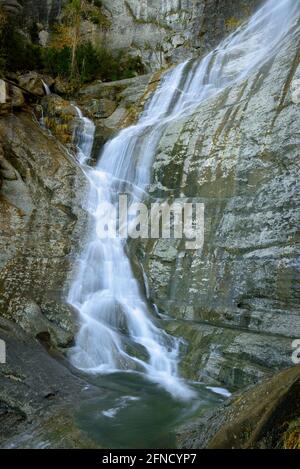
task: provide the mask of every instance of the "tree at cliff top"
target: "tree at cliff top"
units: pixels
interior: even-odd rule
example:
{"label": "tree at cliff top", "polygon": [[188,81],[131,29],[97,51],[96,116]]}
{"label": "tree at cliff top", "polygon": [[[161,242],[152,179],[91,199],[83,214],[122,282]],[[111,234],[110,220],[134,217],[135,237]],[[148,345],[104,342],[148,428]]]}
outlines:
{"label": "tree at cliff top", "polygon": [[79,73],[77,59],[77,51],[81,41],[81,24],[83,20],[88,20],[101,25],[104,30],[109,26],[109,20],[104,16],[99,7],[95,5],[93,1],[83,0],[69,0],[63,9],[62,16],[62,24],[59,29],[59,36],[63,43],[65,41],[64,45],[69,46],[71,45],[72,52],[71,65],[71,74],[72,78],[78,77]]}

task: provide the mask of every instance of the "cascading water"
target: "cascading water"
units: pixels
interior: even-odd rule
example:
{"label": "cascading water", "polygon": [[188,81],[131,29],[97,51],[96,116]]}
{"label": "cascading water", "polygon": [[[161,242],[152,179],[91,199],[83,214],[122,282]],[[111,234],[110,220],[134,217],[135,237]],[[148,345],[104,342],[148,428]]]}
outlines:
{"label": "cascading water", "polygon": [[[103,214],[99,208],[103,202],[117,204],[119,194],[125,192],[126,186],[131,188],[131,203],[143,198],[151,177],[151,168],[160,138],[169,122],[194,112],[199,104],[255,71],[278,50],[281,42],[299,15],[300,2],[293,0],[268,0],[249,21],[221,43],[218,48],[199,61],[186,62],[178,66],[166,75],[137,124],[122,131],[112,140],[105,145],[96,168],[83,166],[91,184],[88,209],[95,222],[89,242],[80,259],[80,268],[69,294],[69,302],[79,311],[81,325],[71,357],[73,365],[87,372],[96,373],[109,373],[119,370],[133,370],[144,372],[153,381],[159,383],[176,396],[189,397],[191,392],[177,376],[178,342],[155,325],[125,252],[124,243],[120,238],[99,238],[99,228],[103,226]],[[79,157],[83,165],[90,156],[92,141],[92,123],[80,116],[83,121]]]}
{"label": "cascading water", "polygon": [[43,87],[47,96],[51,95],[51,91],[49,87],[45,81],[43,79],[42,81]]}
{"label": "cascading water", "polygon": [[79,162],[83,165],[87,163],[91,156],[92,151],[94,143],[95,129],[95,124],[89,119],[83,116],[82,111],[76,106],[74,106],[80,121],[80,126],[76,129],[76,133],[78,137],[77,140],[77,145],[78,151],[77,155]]}

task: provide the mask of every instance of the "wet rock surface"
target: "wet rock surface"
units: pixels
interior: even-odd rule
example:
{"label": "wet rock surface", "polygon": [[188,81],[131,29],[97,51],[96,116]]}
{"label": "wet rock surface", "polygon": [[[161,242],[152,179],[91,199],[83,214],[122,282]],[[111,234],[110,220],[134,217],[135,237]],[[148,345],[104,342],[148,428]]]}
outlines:
{"label": "wet rock surface", "polygon": [[76,257],[84,238],[87,217],[81,207],[86,193],[86,180],[72,156],[47,132],[40,127],[30,111],[3,116],[0,121],[0,173],[1,177],[0,212],[0,337],[6,344],[6,363],[0,365],[0,446],[5,447],[77,447],[90,446],[75,425],[71,408],[82,395],[87,383],[70,369],[64,354],[73,343],[77,328],[77,313],[66,304],[66,295],[70,278],[76,262]]}
{"label": "wet rock surface", "polygon": [[[170,315],[162,324],[169,332],[186,340],[182,353],[182,374],[189,378],[212,384],[222,384],[232,389],[248,386],[291,364],[292,340],[300,336],[299,284],[299,162],[299,101],[294,99],[294,82],[300,78],[299,33],[295,28],[294,34],[286,39],[278,56],[246,80],[201,105],[193,115],[168,126],[161,140],[153,167],[151,197],[171,201],[176,196],[205,203],[205,242],[202,251],[186,251],[181,242],[152,241],[130,246],[138,272],[142,264],[149,281],[150,301],[158,305],[159,311]],[[77,313],[65,304],[68,284],[87,229],[87,217],[82,207],[87,191],[85,178],[72,157],[60,143],[72,144],[77,115],[70,101],[55,95],[45,97],[41,76],[32,73],[15,79],[24,90],[12,84],[7,85],[7,101],[0,105],[0,338],[7,342],[8,364],[0,367],[0,444],[5,447],[91,447],[92,443],[83,437],[74,424],[70,404],[73,408],[86,383],[70,369],[62,355],[73,343],[77,328]],[[225,16],[221,2],[213,2],[170,2],[161,10],[157,2],[120,2],[103,2],[112,20],[112,28],[107,36],[115,50],[126,47],[139,52],[150,70],[196,55],[200,56],[249,15],[256,2],[227,1]],[[286,421],[291,425],[300,415],[289,410],[289,400],[296,401],[299,393],[299,368],[279,374],[274,379],[185,428],[178,437],[179,447],[276,447],[284,444],[284,434],[272,434],[272,423],[278,428]],[[134,122],[159,80],[159,75],[148,75],[112,83],[95,82],[82,88],[75,99],[85,113],[97,123],[94,157],[104,143],[121,128]],[[62,2],[46,2],[35,2],[33,14],[49,25],[57,16]],[[26,99],[26,91],[41,98],[41,116],[58,140],[39,127]],[[119,18],[120,7],[126,14]],[[22,5],[29,9],[32,1]]]}
{"label": "wet rock surface", "polygon": [[62,346],[67,346],[72,342],[76,325],[76,313],[65,306],[66,282],[70,278],[78,250],[84,238],[86,217],[81,207],[85,197],[86,181],[75,161],[57,141],[39,127],[32,114],[22,113],[18,115],[12,114],[0,120],[0,134],[2,151],[1,164],[0,233],[1,252],[0,257],[0,315],[19,323],[23,329],[34,335],[48,331],[53,342]]}
{"label": "wet rock surface", "polygon": [[299,400],[300,384],[300,365],[284,371],[248,391],[234,396],[224,405],[207,413],[202,417],[182,427],[177,433],[177,443],[180,448],[193,449],[199,448],[220,449],[255,449],[275,448],[295,449],[299,448],[300,412]]}
{"label": "wet rock surface", "polygon": [[202,104],[193,115],[168,126],[160,142],[153,168],[151,196],[169,201],[182,197],[205,204],[205,238],[203,250],[187,251],[182,241],[151,240],[139,247],[139,256],[149,280],[151,298],[161,310],[174,317],[175,321],[168,326],[170,331],[186,338],[189,345],[183,360],[183,370],[186,376],[210,382],[215,380],[232,387],[239,387],[259,380],[264,376],[291,364],[291,342],[300,335],[299,284],[299,248],[297,232],[300,218],[298,185],[299,171],[298,147],[299,143],[299,105],[293,98],[293,84],[299,75],[299,31],[297,27],[292,35],[286,38],[278,55],[246,80]]}
{"label": "wet rock surface", "polygon": [[134,123],[143,110],[146,103],[158,85],[162,72],[144,75],[128,79],[110,82],[105,82],[97,81],[82,87],[76,96],[76,101],[85,114],[91,118],[96,125],[95,141],[94,148],[94,159],[97,159],[101,147],[121,129]]}
{"label": "wet rock surface", "polygon": [[0,318],[0,338],[6,342],[7,357],[6,364],[0,365],[0,448],[71,448],[94,447],[94,443],[89,441],[79,430],[74,421],[74,406],[81,400],[98,390],[89,385],[69,367],[65,359],[57,351],[45,348],[46,344],[40,336],[40,340],[33,338],[32,333],[26,333],[23,329],[13,322]]}

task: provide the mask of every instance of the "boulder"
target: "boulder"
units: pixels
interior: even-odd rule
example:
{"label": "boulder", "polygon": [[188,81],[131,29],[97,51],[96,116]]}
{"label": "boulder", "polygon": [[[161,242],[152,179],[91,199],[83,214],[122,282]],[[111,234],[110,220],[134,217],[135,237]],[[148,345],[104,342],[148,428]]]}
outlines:
{"label": "boulder", "polygon": [[74,106],[68,101],[55,94],[47,95],[42,99],[41,104],[43,111],[43,122],[46,127],[50,129],[53,134],[64,144],[72,144],[74,132],[78,123],[78,115]]}
{"label": "boulder", "polygon": [[44,47],[47,46],[47,45],[49,41],[50,35],[49,31],[42,29],[43,30],[39,31],[39,44]]}
{"label": "boulder", "polygon": [[66,80],[60,77],[57,77],[55,81],[54,90],[54,92],[60,95],[67,95],[72,94],[73,90],[74,91],[73,87],[68,80]]}
{"label": "boulder", "polygon": [[90,115],[91,113],[94,117],[99,118],[105,119],[111,116],[116,109],[118,104],[114,101],[110,99],[106,98],[104,98],[97,100],[92,98],[89,104],[87,104],[86,108],[89,112]]}
{"label": "boulder", "polygon": [[74,341],[74,337],[77,328],[76,313],[66,305],[60,304],[53,301],[43,304],[43,312],[35,301],[30,298],[16,296],[9,302],[7,310],[3,316],[18,324],[27,334],[39,340],[48,348],[57,347],[65,348],[71,346]]}
{"label": "boulder", "polygon": [[23,91],[19,88],[16,86],[11,85],[9,86],[10,94],[10,103],[13,108],[22,108],[25,104],[26,102]]}
{"label": "boulder", "polygon": [[100,149],[104,143],[122,128],[130,125],[134,123],[144,108],[145,102],[148,100],[158,84],[162,72],[154,74],[148,74],[133,78],[104,83],[98,80],[90,84],[84,86],[79,90],[76,101],[85,114],[92,118],[96,125],[96,129],[94,151],[94,159],[97,158]]}
{"label": "boulder", "polygon": [[24,75],[20,75],[19,78],[19,85],[26,90],[35,95],[41,97],[45,95],[46,94],[43,82],[43,78],[38,73],[34,72],[29,72]]}
{"label": "boulder", "polygon": [[272,378],[263,382],[259,386],[253,387],[245,392],[234,395],[226,404],[207,412],[201,417],[181,427],[177,432],[177,446],[186,449],[198,449],[202,448],[221,449],[300,449],[300,405],[299,401],[300,385],[300,364],[277,374]]}

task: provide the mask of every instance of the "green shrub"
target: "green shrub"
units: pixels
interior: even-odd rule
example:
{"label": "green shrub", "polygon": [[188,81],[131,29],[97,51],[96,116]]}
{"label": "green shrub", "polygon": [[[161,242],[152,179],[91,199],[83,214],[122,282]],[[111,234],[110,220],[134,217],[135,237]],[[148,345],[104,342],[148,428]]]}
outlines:
{"label": "green shrub", "polygon": [[139,57],[132,57],[128,55],[123,52],[119,52],[118,54],[113,54],[110,50],[103,48],[98,48],[97,52],[99,67],[99,72],[101,80],[113,81],[127,78],[131,78],[139,74],[144,73],[144,67]]}
{"label": "green shrub", "polygon": [[[55,77],[59,76],[65,79],[69,80],[72,74],[71,72],[72,52],[71,46],[67,45],[60,47],[55,46],[43,47],[33,41],[37,41],[37,29],[35,25],[29,30],[32,42],[19,30],[17,23],[10,19],[1,23],[0,34],[0,73],[2,76],[6,72],[21,72],[31,70],[43,71]],[[85,42],[78,45],[76,53],[77,77],[71,81],[74,85],[91,81],[97,78],[106,81],[112,81],[131,77],[144,72],[144,70],[140,57],[132,57],[122,52],[116,54],[104,47],[96,47],[90,42]]]}
{"label": "green shrub", "polygon": [[[126,78],[130,78],[144,71],[143,66],[139,57],[131,57],[120,53],[115,55],[107,49],[102,47],[97,48],[89,42],[78,45],[77,53],[78,79],[80,83],[88,82],[97,78],[108,81],[112,81]],[[51,47],[44,48],[42,55],[43,59],[43,65],[46,72],[54,76],[60,76],[64,78],[69,78],[71,71],[71,48],[66,46],[64,48],[58,49]]]}
{"label": "green shrub", "polygon": [[42,50],[42,61],[43,67],[48,74],[55,76],[60,76],[67,79],[70,75],[71,69],[71,48],[66,46],[61,49],[57,49],[53,47],[47,47]]}
{"label": "green shrub", "polygon": [[83,83],[91,81],[97,77],[100,73],[100,65],[98,56],[97,51],[90,42],[88,42],[83,44],[79,45],[77,52],[77,62],[80,80]]}

